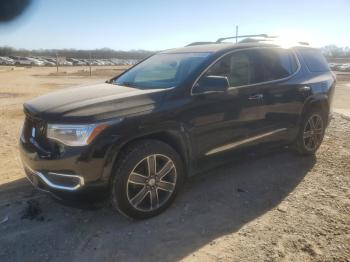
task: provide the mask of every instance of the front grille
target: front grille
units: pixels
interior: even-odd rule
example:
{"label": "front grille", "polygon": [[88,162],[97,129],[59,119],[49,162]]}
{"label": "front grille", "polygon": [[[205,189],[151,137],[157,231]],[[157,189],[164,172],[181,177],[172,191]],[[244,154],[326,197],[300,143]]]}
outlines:
{"label": "front grille", "polygon": [[27,118],[29,117],[25,117],[25,118],[22,131],[22,139],[24,142],[28,142],[31,136],[31,131],[33,126],[31,121]]}
{"label": "front grille", "polygon": [[25,118],[22,132],[21,139],[24,143],[30,144],[35,147],[39,155],[44,158],[51,158],[56,156],[58,147],[51,140],[47,139],[46,132],[47,125],[46,122],[38,118],[35,118],[28,114],[27,113]]}
{"label": "front grille", "polygon": [[24,123],[22,133],[22,137],[24,141],[25,142],[29,142],[31,137],[32,138],[39,143],[41,143],[45,142],[46,138],[46,124],[44,121],[34,118],[31,117],[27,115],[24,121]]}

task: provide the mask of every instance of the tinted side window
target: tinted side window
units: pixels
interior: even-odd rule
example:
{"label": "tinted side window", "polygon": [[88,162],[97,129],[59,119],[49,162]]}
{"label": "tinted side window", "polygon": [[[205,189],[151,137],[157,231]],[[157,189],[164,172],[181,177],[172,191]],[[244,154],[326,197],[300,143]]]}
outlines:
{"label": "tinted side window", "polygon": [[281,79],[289,76],[296,72],[298,65],[296,59],[294,55],[290,50],[274,48],[275,49],[261,49],[257,51],[259,53],[263,75],[264,81],[269,81]]}
{"label": "tinted side window", "polygon": [[226,56],[220,60],[209,69],[206,74],[207,75],[226,76],[228,79],[231,87],[238,86],[253,84],[259,82],[259,80],[257,77],[257,65],[252,57],[252,53],[248,51],[240,51]]}
{"label": "tinted side window", "polygon": [[299,48],[301,49],[298,49],[304,60],[308,68],[311,72],[323,72],[330,71],[328,64],[325,58],[319,50],[315,49],[303,48]]}
{"label": "tinted side window", "polygon": [[250,84],[255,82],[254,78],[255,72],[254,64],[252,62],[250,56],[246,53],[241,52],[233,55],[230,58],[230,63],[229,80],[230,86],[238,86]]}

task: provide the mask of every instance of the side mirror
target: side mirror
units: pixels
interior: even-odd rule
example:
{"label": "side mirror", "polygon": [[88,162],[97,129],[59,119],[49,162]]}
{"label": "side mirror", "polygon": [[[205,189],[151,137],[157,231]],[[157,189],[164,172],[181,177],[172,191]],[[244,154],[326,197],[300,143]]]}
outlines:
{"label": "side mirror", "polygon": [[194,94],[209,93],[221,93],[226,92],[229,87],[229,85],[228,78],[223,76],[218,76],[208,75],[210,76],[205,76],[200,79],[196,84],[194,87],[193,92]]}

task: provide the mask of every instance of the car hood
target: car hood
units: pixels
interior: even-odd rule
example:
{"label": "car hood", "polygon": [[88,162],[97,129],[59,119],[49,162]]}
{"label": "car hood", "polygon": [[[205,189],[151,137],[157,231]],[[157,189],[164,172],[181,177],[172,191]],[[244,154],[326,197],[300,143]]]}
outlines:
{"label": "car hood", "polygon": [[145,90],[111,84],[103,83],[99,84],[65,89],[60,91],[53,92],[33,99],[24,104],[24,111],[33,117],[37,117],[48,121],[79,122],[86,122],[104,120],[138,113],[153,111],[160,103],[167,90],[165,89],[153,89]]}

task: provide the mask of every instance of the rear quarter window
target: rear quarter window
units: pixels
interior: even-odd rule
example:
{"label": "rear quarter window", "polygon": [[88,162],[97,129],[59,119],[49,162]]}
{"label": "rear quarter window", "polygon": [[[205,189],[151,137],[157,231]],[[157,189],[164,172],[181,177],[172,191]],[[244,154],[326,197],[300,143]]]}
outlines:
{"label": "rear quarter window", "polygon": [[269,81],[281,79],[285,78],[293,74],[297,71],[298,67],[298,63],[294,54],[292,51],[285,49],[274,48],[272,49],[263,49],[258,51],[257,58],[260,57],[261,65],[262,68],[260,72],[264,74],[259,78],[263,78],[264,81]]}
{"label": "rear quarter window", "polygon": [[298,51],[301,55],[308,68],[310,72],[325,72],[330,71],[330,69],[327,61],[320,51],[316,49],[309,49],[304,48],[306,49],[299,49]]}

